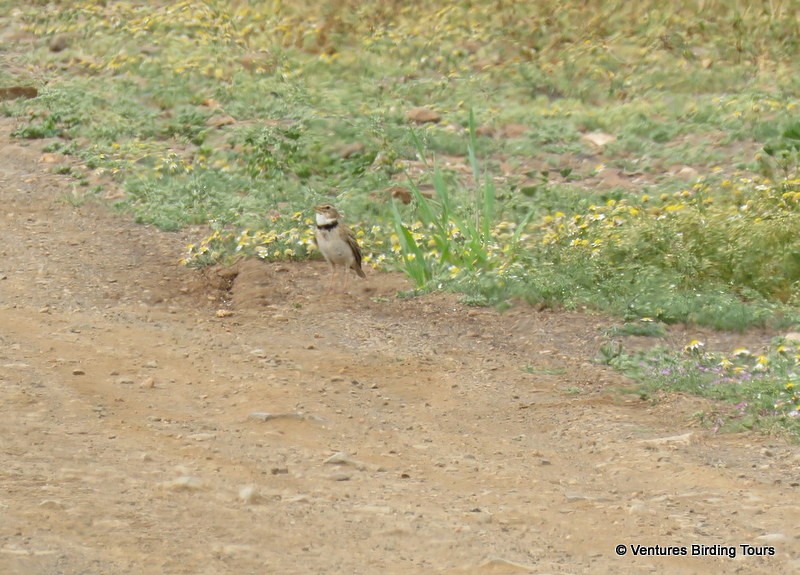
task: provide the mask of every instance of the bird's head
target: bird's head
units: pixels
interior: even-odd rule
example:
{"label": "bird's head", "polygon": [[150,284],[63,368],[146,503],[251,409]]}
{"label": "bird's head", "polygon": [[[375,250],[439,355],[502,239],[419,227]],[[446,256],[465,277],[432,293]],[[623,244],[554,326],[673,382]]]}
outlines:
{"label": "bird's head", "polygon": [[327,225],[336,222],[340,217],[340,215],[336,208],[329,204],[321,204],[314,207],[317,225]]}

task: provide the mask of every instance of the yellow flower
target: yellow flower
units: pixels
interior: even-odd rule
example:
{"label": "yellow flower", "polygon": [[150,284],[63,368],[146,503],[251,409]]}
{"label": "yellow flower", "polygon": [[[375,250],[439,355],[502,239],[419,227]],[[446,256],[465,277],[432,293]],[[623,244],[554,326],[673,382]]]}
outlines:
{"label": "yellow flower", "polygon": [[693,339],[684,347],[684,351],[688,353],[691,352],[698,352],[703,348],[705,344],[699,340]]}

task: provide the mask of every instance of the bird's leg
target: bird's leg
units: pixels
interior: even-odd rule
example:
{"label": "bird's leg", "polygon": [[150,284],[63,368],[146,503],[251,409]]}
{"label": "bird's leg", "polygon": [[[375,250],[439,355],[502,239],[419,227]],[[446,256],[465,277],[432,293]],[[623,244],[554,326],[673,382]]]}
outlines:
{"label": "bird's leg", "polygon": [[327,292],[329,293],[333,293],[334,289],[334,285],[336,276],[336,268],[332,263],[331,266],[331,272],[329,284]]}
{"label": "bird's leg", "polygon": [[345,266],[344,269],[344,293],[347,293],[347,289],[349,272],[349,268]]}

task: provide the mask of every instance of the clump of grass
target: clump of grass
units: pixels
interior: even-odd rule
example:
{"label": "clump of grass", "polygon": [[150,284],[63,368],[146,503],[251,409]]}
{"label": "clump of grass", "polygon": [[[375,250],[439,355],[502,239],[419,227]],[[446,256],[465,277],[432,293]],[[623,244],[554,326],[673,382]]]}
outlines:
{"label": "clump of grass", "polygon": [[664,325],[649,318],[642,318],[638,321],[632,322],[627,322],[620,326],[615,326],[606,331],[606,335],[610,337],[617,336],[633,336],[656,337],[665,337],[666,331]]}
{"label": "clump of grass", "polygon": [[713,415],[704,414],[702,419],[712,423],[715,429],[759,429],[770,432],[780,430],[800,439],[800,345],[779,338],[767,349],[760,353],[741,348],[722,353],[707,351],[703,342],[694,339],[678,352],[657,348],[649,351],[630,354],[623,351],[610,358],[607,362],[638,382],[636,391],[645,397],[657,399],[659,394],[680,392],[689,393],[719,401],[721,407]]}
{"label": "clump of grass", "polygon": [[[399,239],[401,267],[419,289],[435,281],[439,286],[466,278],[499,277],[515,266],[520,246],[521,236],[533,212],[520,222],[497,222],[495,216],[496,198],[495,187],[490,177],[481,171],[475,152],[476,144],[476,128],[474,115],[470,112],[468,153],[473,185],[466,195],[471,197],[466,202],[456,203],[438,167],[431,169],[435,198],[427,199],[412,182],[410,186],[415,200],[415,213],[425,233],[422,237],[416,236],[405,222],[397,205],[393,204],[394,226]],[[419,140],[415,139],[420,157],[424,157],[425,152]]]}

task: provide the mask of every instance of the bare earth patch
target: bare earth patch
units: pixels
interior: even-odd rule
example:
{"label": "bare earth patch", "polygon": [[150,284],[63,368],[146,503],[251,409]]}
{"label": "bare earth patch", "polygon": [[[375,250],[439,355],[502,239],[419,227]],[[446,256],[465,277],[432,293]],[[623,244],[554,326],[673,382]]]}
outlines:
{"label": "bare earth patch", "polygon": [[[67,177],[51,174],[38,145],[10,141],[11,121],[0,121],[0,194],[3,237],[0,266],[0,574],[421,573],[800,573],[798,447],[756,435],[717,435],[694,424],[700,400],[678,396],[654,406],[614,390],[627,384],[619,375],[590,363],[611,321],[593,315],[543,312],[521,307],[506,313],[464,307],[451,295],[396,299],[405,282],[401,276],[372,273],[348,295],[323,295],[326,265],[243,262],[233,271],[183,269],[177,263],[189,236],[156,232],[90,203],[74,206]],[[634,545],[686,548],[688,556],[634,556]],[[737,557],[691,556],[692,545],[734,547]],[[774,548],[774,556],[744,556],[742,545]],[[669,338],[680,343],[688,334],[675,328]],[[770,334],[754,334],[750,344],[768,340]]]}

